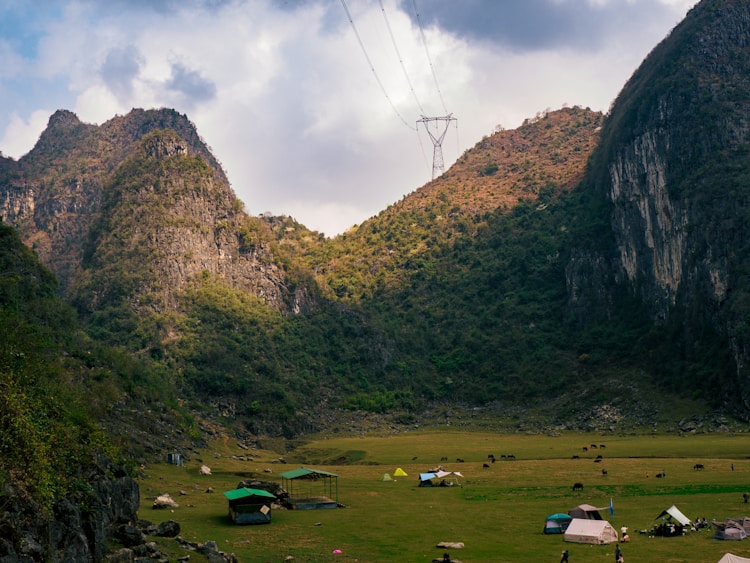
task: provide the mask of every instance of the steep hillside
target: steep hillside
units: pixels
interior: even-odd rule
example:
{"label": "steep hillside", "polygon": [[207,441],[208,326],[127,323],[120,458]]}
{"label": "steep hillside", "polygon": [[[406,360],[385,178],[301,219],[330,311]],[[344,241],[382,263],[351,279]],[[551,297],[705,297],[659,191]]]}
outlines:
{"label": "steep hillside", "polygon": [[471,240],[492,214],[507,212],[521,202],[549,201],[572,189],[583,178],[586,162],[597,142],[602,114],[574,106],[546,113],[527,120],[517,130],[499,131],[483,139],[464,153],[447,172],[326,246],[320,254],[313,256],[310,267],[318,273],[317,282],[338,298],[354,302],[364,296],[372,296],[378,287],[409,283],[409,277],[430,256],[448,249],[461,240]]}
{"label": "steep hillside", "polygon": [[[750,289],[747,272],[750,256],[747,231],[750,220],[750,162],[748,158],[748,95],[750,88],[750,8],[745,1],[704,0],[657,46],[624,87],[605,122],[601,142],[582,190],[595,196],[591,214],[600,218],[581,231],[585,238],[576,242],[579,249],[569,267],[573,299],[580,308],[600,311],[604,320],[611,310],[602,299],[603,294],[625,291],[635,295],[657,327],[643,344],[656,379],[675,388],[688,387],[746,413],[750,396],[749,347]],[[602,292],[602,279],[610,282],[608,292]]]}

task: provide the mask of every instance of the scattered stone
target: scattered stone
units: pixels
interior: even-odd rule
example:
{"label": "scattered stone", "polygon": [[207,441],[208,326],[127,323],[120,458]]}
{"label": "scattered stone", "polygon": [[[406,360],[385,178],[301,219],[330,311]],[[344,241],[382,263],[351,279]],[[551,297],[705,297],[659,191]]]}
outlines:
{"label": "scattered stone", "polygon": [[154,500],[153,506],[153,510],[154,509],[178,508],[179,504],[168,494],[164,494],[160,495]]}

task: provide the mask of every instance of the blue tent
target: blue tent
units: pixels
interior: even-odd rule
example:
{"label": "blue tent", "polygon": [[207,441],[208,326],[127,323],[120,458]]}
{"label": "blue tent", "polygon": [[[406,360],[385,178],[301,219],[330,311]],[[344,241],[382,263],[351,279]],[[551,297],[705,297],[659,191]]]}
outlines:
{"label": "blue tent", "polygon": [[555,513],[547,517],[545,521],[545,526],[543,532],[545,534],[563,534],[566,530],[572,519],[572,517],[567,514],[559,513]]}

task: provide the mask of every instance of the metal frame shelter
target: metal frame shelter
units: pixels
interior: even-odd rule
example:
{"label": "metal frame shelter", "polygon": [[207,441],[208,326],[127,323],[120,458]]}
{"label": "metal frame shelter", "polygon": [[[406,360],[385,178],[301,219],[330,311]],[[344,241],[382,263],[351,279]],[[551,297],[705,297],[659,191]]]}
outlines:
{"label": "metal frame shelter", "polygon": [[300,468],[282,473],[282,486],[289,494],[288,502],[293,509],[305,509],[334,508],[338,507],[338,475],[323,470],[300,467]]}
{"label": "metal frame shelter", "polygon": [[229,517],[231,521],[237,524],[252,524],[269,523],[271,520],[271,510],[270,506],[271,502],[277,500],[276,496],[268,491],[248,488],[239,488],[224,493],[229,505]]}

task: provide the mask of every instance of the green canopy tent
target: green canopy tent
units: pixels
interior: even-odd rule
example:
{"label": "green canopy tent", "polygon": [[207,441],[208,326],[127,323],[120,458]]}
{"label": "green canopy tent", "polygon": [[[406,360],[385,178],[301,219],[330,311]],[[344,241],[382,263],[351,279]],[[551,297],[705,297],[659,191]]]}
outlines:
{"label": "green canopy tent", "polygon": [[289,492],[288,501],[291,509],[311,509],[334,508],[338,507],[338,475],[326,471],[300,467],[300,468],[282,473],[282,487]]}
{"label": "green canopy tent", "polygon": [[253,524],[270,523],[271,519],[271,502],[277,499],[275,495],[265,490],[246,488],[238,488],[224,493],[228,500],[229,506],[229,516],[232,522],[236,524]]}

